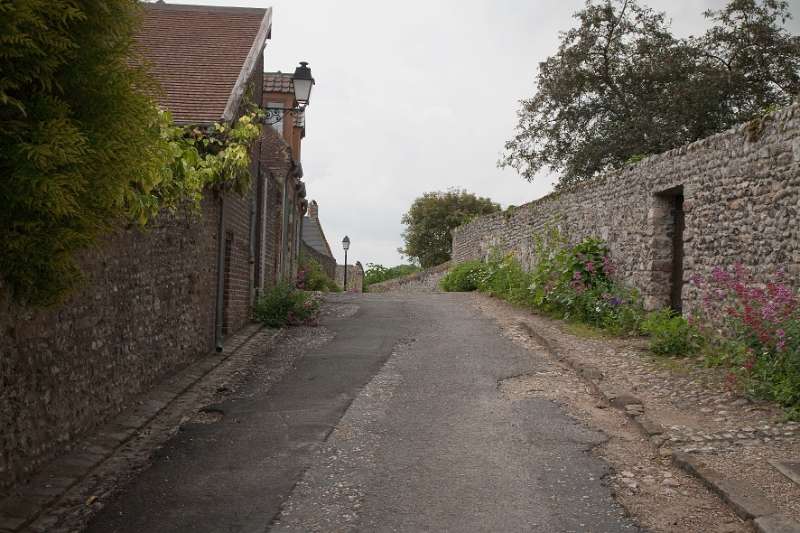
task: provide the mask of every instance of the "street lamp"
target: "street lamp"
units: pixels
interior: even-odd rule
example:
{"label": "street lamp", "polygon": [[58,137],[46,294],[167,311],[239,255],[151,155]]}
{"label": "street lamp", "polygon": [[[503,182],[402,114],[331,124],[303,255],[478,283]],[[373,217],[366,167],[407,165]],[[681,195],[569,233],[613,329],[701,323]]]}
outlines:
{"label": "street lamp", "polygon": [[307,106],[310,100],[311,89],[315,82],[311,75],[311,71],[308,66],[308,62],[303,61],[295,70],[293,77],[293,83],[294,87],[295,99],[301,110]]}
{"label": "street lamp", "polygon": [[267,106],[263,108],[266,112],[264,122],[271,125],[276,124],[282,120],[287,113],[302,113],[308,105],[310,101],[310,97],[312,86],[316,83],[311,74],[311,70],[308,66],[308,62],[303,61],[295,70],[292,79],[294,91],[295,107],[288,109],[281,107],[273,107]]}
{"label": "street lamp", "polygon": [[344,276],[343,289],[346,293],[347,287],[347,253],[349,249],[350,245],[350,239],[346,235],[342,241],[342,246],[344,250],[345,254],[344,269]]}

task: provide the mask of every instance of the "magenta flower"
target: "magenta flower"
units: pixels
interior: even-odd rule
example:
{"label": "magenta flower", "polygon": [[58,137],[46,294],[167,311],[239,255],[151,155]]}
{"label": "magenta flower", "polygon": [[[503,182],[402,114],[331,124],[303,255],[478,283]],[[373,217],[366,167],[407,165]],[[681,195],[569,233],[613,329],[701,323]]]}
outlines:
{"label": "magenta flower", "polygon": [[712,278],[715,282],[720,283],[725,283],[730,279],[730,275],[723,269],[718,266],[713,269],[712,274]]}

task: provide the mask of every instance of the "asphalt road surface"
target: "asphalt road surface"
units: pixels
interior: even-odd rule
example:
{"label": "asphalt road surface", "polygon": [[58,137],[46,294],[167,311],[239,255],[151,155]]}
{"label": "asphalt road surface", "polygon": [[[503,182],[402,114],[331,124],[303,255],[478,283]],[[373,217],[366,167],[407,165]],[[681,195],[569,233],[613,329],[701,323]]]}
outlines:
{"label": "asphalt road surface", "polygon": [[481,314],[463,294],[331,295],[333,304],[359,308],[353,316],[324,318],[323,325],[335,334],[332,340],[298,358],[296,369],[268,391],[253,378],[235,396],[214,407],[225,414],[218,423],[188,425],[156,455],[155,462],[94,518],[89,532],[229,532],[306,531],[601,532],[638,531],[614,501],[604,480],[608,467],[589,452],[604,436],[575,423],[559,406],[545,399],[507,399],[498,392],[498,381],[545,367],[544,355],[528,351],[504,337],[495,322]]}

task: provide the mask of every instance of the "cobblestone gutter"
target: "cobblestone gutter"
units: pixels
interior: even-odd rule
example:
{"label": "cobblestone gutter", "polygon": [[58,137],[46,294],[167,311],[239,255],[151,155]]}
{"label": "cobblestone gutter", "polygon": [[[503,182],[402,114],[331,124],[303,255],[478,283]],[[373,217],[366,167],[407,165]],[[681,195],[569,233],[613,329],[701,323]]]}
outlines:
{"label": "cobblestone gutter", "polygon": [[[800,457],[800,423],[783,421],[780,407],[766,402],[754,402],[725,388],[723,376],[717,370],[702,367],[699,362],[658,359],[650,354],[641,339],[586,338],[569,333],[567,324],[521,311],[518,327],[542,346],[556,359],[568,365],[581,377],[590,391],[598,398],[600,407],[617,408],[634,423],[662,458],[667,459],[699,480],[724,500],[742,519],[750,522],[756,531],[767,533],[800,532],[800,484],[790,479],[791,472],[784,468]],[[655,482],[645,474],[624,471],[614,479],[622,489],[635,492],[644,484]]]}

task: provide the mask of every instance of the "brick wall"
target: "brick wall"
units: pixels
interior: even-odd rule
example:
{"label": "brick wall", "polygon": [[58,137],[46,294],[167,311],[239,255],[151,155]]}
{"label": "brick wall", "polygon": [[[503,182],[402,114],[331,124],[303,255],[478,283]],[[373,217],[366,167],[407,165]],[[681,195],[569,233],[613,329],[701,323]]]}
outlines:
{"label": "brick wall", "polygon": [[203,202],[202,215],[162,215],[144,232],[132,228],[109,237],[98,247],[84,254],[81,263],[87,279],[82,289],[61,306],[50,310],[36,311],[20,308],[5,300],[0,303],[0,451],[0,485],[6,486],[30,470],[66,443],[118,411],[134,395],[148,388],[162,375],[213,349],[216,285],[218,202],[212,197]]}
{"label": "brick wall", "polygon": [[227,335],[237,331],[248,322],[251,301],[252,277],[250,220],[253,194],[252,188],[250,193],[244,197],[236,195],[227,195],[224,200],[225,271],[225,283],[224,294],[225,306],[223,316],[223,334]]}
{"label": "brick wall", "polygon": [[[685,310],[697,304],[697,293],[687,281],[695,274],[706,275],[717,265],[726,266],[739,261],[763,278],[783,266],[795,285],[800,285],[800,229],[797,223],[800,206],[800,106],[792,106],[772,114],[761,124],[744,125],[665,153],[650,157],[639,163],[563,192],[556,193],[506,212],[478,218],[453,231],[453,260],[458,261],[486,257],[493,248],[503,252],[513,251],[526,267],[533,263],[533,235],[549,225],[556,225],[574,241],[590,236],[600,237],[608,243],[621,278],[641,291],[649,308],[673,304],[675,288]],[[686,229],[676,239],[675,220],[681,211]],[[676,209],[683,198],[682,210]]]}
{"label": "brick wall", "polygon": [[265,267],[265,286],[272,286],[281,278],[283,207],[283,183],[292,168],[292,159],[290,149],[280,135],[271,127],[265,127],[260,152],[260,172],[266,183],[266,210],[267,226],[265,233],[263,259]]}

